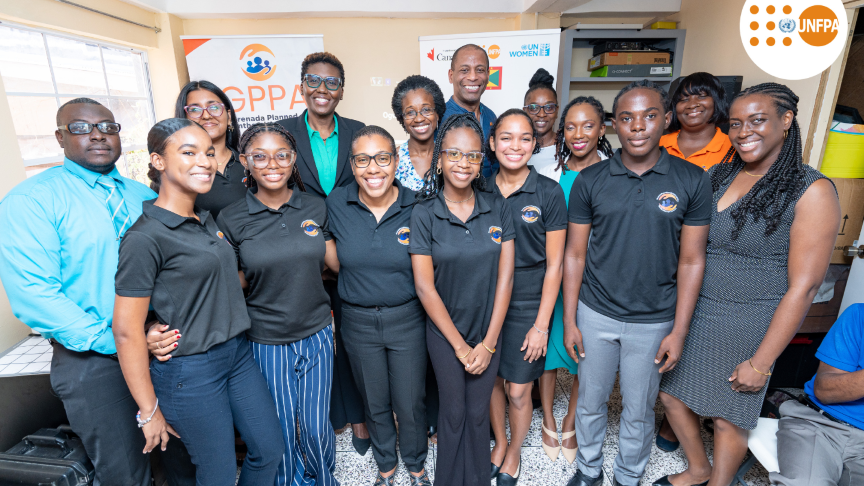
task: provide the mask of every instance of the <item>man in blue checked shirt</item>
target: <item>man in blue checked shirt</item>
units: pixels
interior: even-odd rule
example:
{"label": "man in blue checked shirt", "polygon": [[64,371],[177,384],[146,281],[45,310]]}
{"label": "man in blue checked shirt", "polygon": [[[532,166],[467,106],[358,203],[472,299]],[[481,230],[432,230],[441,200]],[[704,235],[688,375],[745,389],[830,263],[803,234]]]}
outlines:
{"label": "man in blue checked shirt", "polygon": [[[106,107],[89,98],[77,98],[66,103],[58,109],[56,137],[65,154],[64,164],[45,171],[19,184],[0,203],[0,277],[16,317],[52,342],[51,385],[63,402],[71,427],[81,438],[87,453],[95,467],[95,485],[151,485],[150,458],[143,453],[145,439],[135,420],[137,406],[127,387],[119,365],[111,326],[115,294],[114,283],[120,239],[141,214],[143,201],[155,198],[156,194],[144,185],[120,175],[114,164],[121,155],[120,126]],[[172,484],[194,484],[194,470],[180,441],[170,441],[169,452],[162,455]]]}

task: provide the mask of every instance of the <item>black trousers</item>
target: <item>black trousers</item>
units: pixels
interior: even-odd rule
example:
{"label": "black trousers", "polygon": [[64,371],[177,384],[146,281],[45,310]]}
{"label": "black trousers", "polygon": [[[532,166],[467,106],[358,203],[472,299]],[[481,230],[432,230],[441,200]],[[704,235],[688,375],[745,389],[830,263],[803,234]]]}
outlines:
{"label": "black trousers", "polygon": [[350,360],[354,376],[365,406],[366,422],[369,429],[374,455],[380,471],[388,472],[399,464],[396,449],[397,431],[393,416],[394,411],[399,423],[399,440],[400,452],[408,470],[417,473],[423,470],[428,450],[426,431],[425,386],[427,357],[426,346],[426,315],[420,301],[416,299],[398,307],[364,308],[343,303],[342,335]]}
{"label": "black trousers", "polygon": [[[54,342],[51,369],[51,382],[53,390],[62,401],[72,429],[81,439],[85,449],[95,468],[95,486],[130,485],[150,486],[151,477],[150,458],[143,451],[146,441],[135,420],[138,407],[127,386],[118,361],[114,358],[94,352],[73,352]],[[159,454],[169,483],[173,486],[195,485],[195,468],[188,453],[180,440],[172,436],[168,443],[168,450]]]}
{"label": "black trousers", "polygon": [[[435,472],[435,484],[451,486],[485,486],[489,484],[489,471],[491,460],[489,407],[500,361],[500,353],[494,353],[487,369],[480,376],[467,373],[447,340],[438,336],[427,326],[427,347],[438,381],[440,397],[440,411],[438,421],[438,445]],[[500,348],[501,340],[500,335],[495,348]]]}
{"label": "black trousers", "polygon": [[346,351],[343,337],[341,333],[342,313],[342,302],[337,289],[337,281],[331,280],[324,280],[325,289],[330,297],[334,320],[334,332],[335,348],[330,416],[330,421],[334,430],[339,430],[347,424],[360,424],[365,422],[364,408],[362,398],[354,380],[349,357]]}

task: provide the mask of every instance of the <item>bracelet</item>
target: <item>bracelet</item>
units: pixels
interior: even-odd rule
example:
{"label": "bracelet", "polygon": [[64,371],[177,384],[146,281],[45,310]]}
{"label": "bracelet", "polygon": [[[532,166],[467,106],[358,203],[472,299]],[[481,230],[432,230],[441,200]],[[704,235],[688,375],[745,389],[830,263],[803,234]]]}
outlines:
{"label": "bracelet", "polygon": [[139,429],[150,422],[155,414],[155,413],[158,408],[158,396],[153,411],[147,419],[143,420],[141,418],[141,412],[140,409],[136,415],[136,419]]}
{"label": "bracelet", "polygon": [[496,350],[495,348],[491,349],[485,345],[485,344],[481,339],[481,343],[484,348],[491,354],[494,354]]}
{"label": "bracelet", "polygon": [[748,360],[748,361],[751,367],[755,371],[760,374],[764,376],[772,376],[772,374],[771,372],[765,373],[762,372],[755,368],[755,367],[752,363],[752,358]]}
{"label": "bracelet", "polygon": [[536,325],[532,325],[532,326],[537,332],[541,334],[547,335],[549,334],[549,330],[543,331],[536,327]]}
{"label": "bracelet", "polygon": [[459,357],[461,356],[456,355],[457,359],[461,360],[466,358],[470,355],[471,351],[467,352],[469,353],[464,354],[466,355]]}

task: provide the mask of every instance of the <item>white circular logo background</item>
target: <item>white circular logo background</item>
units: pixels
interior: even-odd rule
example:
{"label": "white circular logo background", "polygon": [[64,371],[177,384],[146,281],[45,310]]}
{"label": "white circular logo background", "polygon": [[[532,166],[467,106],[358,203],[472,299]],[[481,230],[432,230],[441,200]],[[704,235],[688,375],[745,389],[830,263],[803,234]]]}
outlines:
{"label": "white circular logo background", "polygon": [[[787,80],[798,80],[815,76],[829,67],[837,58],[843,50],[847,39],[848,29],[846,13],[841,0],[746,0],[740,18],[740,28],[741,40],[749,57],[757,66],[770,75]],[[800,33],[801,27],[800,17],[804,11],[813,6],[823,6],[833,12],[839,27],[835,37],[825,46],[815,46],[805,41]]]}

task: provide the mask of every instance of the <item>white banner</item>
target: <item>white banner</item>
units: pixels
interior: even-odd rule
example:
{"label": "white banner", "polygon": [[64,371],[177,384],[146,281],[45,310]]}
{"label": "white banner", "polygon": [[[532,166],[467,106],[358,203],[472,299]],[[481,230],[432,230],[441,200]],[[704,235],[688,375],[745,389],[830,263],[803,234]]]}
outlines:
{"label": "white banner", "polygon": [[529,81],[539,67],[545,68],[552,76],[557,76],[561,29],[538,30],[449,35],[419,37],[421,65],[421,74],[437,81],[447,100],[453,94],[453,88],[449,81],[448,74],[453,53],[456,49],[466,44],[476,44],[486,50],[489,57],[490,67],[489,71],[490,79],[481,101],[498,115],[509,109],[522,107]]}
{"label": "white banner", "polygon": [[275,121],[301,114],[306,107],[300,85],[300,72],[302,60],[310,53],[323,51],[323,35],[274,35],[270,36],[181,36],[183,43],[190,80],[207,80],[217,85],[231,98],[241,130],[255,123]]}

